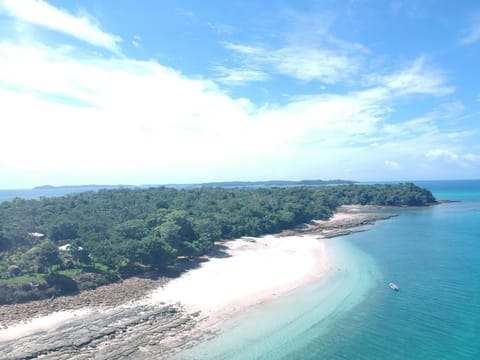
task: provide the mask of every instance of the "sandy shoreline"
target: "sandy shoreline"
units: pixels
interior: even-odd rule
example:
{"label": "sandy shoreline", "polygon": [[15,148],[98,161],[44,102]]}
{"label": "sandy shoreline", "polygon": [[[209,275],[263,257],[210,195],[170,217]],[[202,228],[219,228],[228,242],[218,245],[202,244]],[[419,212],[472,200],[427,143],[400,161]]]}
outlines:
{"label": "sandy shoreline", "polygon": [[[330,269],[328,242],[324,232],[333,230],[352,231],[352,227],[358,227],[380,219],[350,211],[336,213],[329,221],[315,222],[293,234],[271,235],[259,238],[245,238],[222,242],[222,256],[212,257],[197,268],[186,272],[179,277],[166,283],[150,283],[143,292],[137,281],[134,287],[137,300],[125,297],[126,305],[119,306],[119,300],[109,306],[108,301],[100,306],[83,307],[80,298],[72,298],[68,307],[57,309],[63,312],[44,311],[40,317],[32,320],[33,311],[22,313],[23,305],[27,310],[29,304],[11,305],[6,308],[0,306],[0,315],[15,310],[17,323],[13,325],[10,318],[2,320],[12,326],[0,330],[0,359],[10,359],[26,357],[33,358],[41,355],[47,358],[78,358],[84,358],[88,354],[104,354],[98,358],[110,359],[123,354],[135,354],[136,358],[161,358],[174,349],[188,346],[194,332],[199,337],[239,311],[292,291],[301,286],[327,275]],[[78,343],[78,333],[83,335],[83,343]],[[17,350],[25,342],[26,350]],[[122,290],[112,288],[112,294]],[[108,291],[102,298],[109,299]],[[3,353],[13,355],[3,357]],[[138,349],[142,349],[142,353],[137,353]],[[42,301],[37,306],[41,309]],[[92,320],[94,325],[88,324]]]}
{"label": "sandy shoreline", "polygon": [[315,235],[280,237],[270,235],[259,238],[244,238],[224,243],[228,257],[212,259],[204,264],[198,269],[186,273],[179,278],[171,281],[164,288],[155,290],[145,300],[147,304],[170,303],[181,302],[189,312],[201,312],[210,324],[231,316],[237,312],[293,290],[326,274],[330,268],[327,245]]}

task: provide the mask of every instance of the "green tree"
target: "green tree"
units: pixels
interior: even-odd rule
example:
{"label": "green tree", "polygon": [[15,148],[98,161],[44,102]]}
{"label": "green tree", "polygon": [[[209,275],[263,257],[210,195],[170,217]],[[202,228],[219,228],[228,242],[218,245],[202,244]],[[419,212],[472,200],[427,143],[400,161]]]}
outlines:
{"label": "green tree", "polygon": [[69,249],[68,249],[71,254],[74,261],[80,264],[89,264],[91,263],[91,259],[89,255],[89,253],[82,245],[78,243],[75,243],[70,245]]}
{"label": "green tree", "polygon": [[135,219],[133,220],[129,220],[122,223],[118,225],[114,228],[114,233],[122,239],[130,239],[139,240],[147,235],[148,231],[146,224],[143,220],[139,219]]}
{"label": "green tree", "polygon": [[77,224],[67,221],[63,221],[65,222],[60,222],[53,225],[50,231],[50,238],[54,241],[66,240],[70,240],[78,238],[78,232],[79,228]]}
{"label": "green tree", "polygon": [[26,254],[27,259],[33,266],[35,272],[46,272],[50,271],[53,266],[61,264],[61,260],[58,247],[51,240],[47,239],[42,241],[39,245],[33,248],[28,252]]}
{"label": "green tree", "polygon": [[144,264],[158,266],[162,267],[171,264],[175,261],[177,254],[177,250],[168,243],[161,238],[162,237],[152,235],[145,238],[140,241],[135,248],[136,260]]}

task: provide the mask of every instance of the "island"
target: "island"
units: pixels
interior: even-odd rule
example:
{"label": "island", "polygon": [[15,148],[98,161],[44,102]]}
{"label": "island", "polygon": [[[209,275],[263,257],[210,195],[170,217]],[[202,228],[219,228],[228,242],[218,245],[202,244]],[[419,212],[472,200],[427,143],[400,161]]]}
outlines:
{"label": "island", "polygon": [[401,184],[310,186],[245,188],[204,187],[192,189],[178,189],[163,187],[143,189],[106,189],[37,200],[18,199],[0,204],[0,304],[9,304],[56,297],[76,293],[141,275],[152,274],[157,277],[173,278],[186,269],[197,266],[200,259],[213,250],[218,241],[271,234],[293,229],[315,220],[328,220],[340,205],[425,206],[437,202],[430,192],[411,183]]}
{"label": "island", "polygon": [[[229,319],[310,286],[323,286],[318,296],[330,296],[335,288],[337,298],[359,300],[370,286],[371,265],[341,238],[329,238],[365,230],[375,221],[389,218],[403,211],[397,207],[426,206],[437,203],[430,192],[410,183],[401,184],[267,187],[202,187],[193,189],[160,187],[129,189],[106,189],[37,200],[16,199],[0,204],[0,354],[7,354],[7,359],[26,358],[111,358],[170,359],[202,343],[220,331]],[[366,286],[356,286],[360,282]]]}

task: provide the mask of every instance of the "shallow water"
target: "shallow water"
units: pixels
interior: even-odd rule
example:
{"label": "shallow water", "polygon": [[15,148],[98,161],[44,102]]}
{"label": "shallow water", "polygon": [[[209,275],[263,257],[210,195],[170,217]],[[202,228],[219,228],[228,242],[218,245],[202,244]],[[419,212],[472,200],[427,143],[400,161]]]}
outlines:
{"label": "shallow water", "polygon": [[329,253],[332,258],[332,271],[327,277],[296,290],[291,293],[248,310],[223,325],[220,335],[212,340],[180,356],[181,359],[276,359],[306,346],[318,336],[327,331],[337,320],[363,300],[373,288],[378,287],[380,283],[379,272],[372,258],[347,242],[341,239],[337,239],[329,244]]}
{"label": "shallow water", "polygon": [[[302,288],[289,295],[251,309],[224,324],[219,335],[181,355],[181,359],[473,359],[480,358],[480,198],[480,181],[462,182],[427,182],[418,184],[432,190],[438,198],[460,200],[459,202],[418,209],[398,209],[401,216],[378,223],[369,231],[329,240],[339,268],[326,279]],[[397,282],[401,290],[393,293],[388,286],[389,281]]]}

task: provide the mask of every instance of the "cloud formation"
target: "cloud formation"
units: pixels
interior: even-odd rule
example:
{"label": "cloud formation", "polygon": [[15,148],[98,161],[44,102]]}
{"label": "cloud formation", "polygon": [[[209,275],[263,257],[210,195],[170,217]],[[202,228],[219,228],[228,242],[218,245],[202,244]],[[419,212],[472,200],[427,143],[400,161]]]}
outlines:
{"label": "cloud formation", "polygon": [[262,71],[251,68],[230,68],[222,66],[216,66],[212,68],[217,74],[217,81],[230,85],[242,85],[249,82],[259,82],[269,80],[271,77],[266,73]]}
{"label": "cloud formation", "polygon": [[10,16],[18,20],[44,27],[67,34],[77,39],[88,43],[92,45],[104,48],[114,53],[120,53],[119,43],[122,41],[120,37],[103,32],[100,27],[91,20],[91,17],[81,16],[75,16],[64,10],[57,8],[42,0],[0,0],[0,13],[2,10]]}
{"label": "cloud formation", "polygon": [[[424,165],[425,169],[437,161],[447,161],[478,166],[477,150],[463,147],[461,142],[479,135],[463,127],[464,107],[459,101],[441,100],[456,91],[448,77],[424,56],[420,56],[390,70],[379,68],[373,73],[358,67],[367,53],[363,46],[331,41],[328,49],[288,45],[269,48],[236,43],[224,45],[240,57],[243,67],[216,66],[219,77],[214,80],[198,76],[188,76],[155,60],[140,60],[123,56],[107,58],[78,47],[40,43],[26,39],[20,42],[0,41],[0,99],[4,121],[0,122],[0,131],[3,135],[0,152],[12,155],[0,158],[0,172],[22,172],[26,176],[71,176],[77,182],[183,182],[257,178],[292,178],[291,173],[298,173],[300,177],[347,178],[354,174],[357,179],[396,173],[392,171],[380,173],[379,169],[410,171]],[[233,97],[225,84],[265,81],[278,74],[299,80],[326,83],[344,82],[349,71],[362,80],[345,86],[342,92],[326,91],[288,97],[281,103],[256,104],[246,97]],[[430,107],[407,116],[398,109],[419,99],[440,99],[443,103],[434,110]],[[442,131],[440,124],[447,123],[449,131]]]}
{"label": "cloud formation", "polygon": [[466,165],[478,162],[480,160],[480,156],[476,154],[471,153],[461,154],[457,153],[457,152],[446,149],[434,149],[429,151],[424,155],[431,160],[444,160],[450,162],[457,163],[462,165]]}
{"label": "cloud formation", "polygon": [[[233,43],[226,43],[225,47],[241,57],[242,66],[233,70],[240,72],[273,73],[288,76],[301,81],[311,81],[316,80],[328,84],[335,84],[335,83],[348,80],[353,74],[357,72],[360,66],[360,60],[356,57],[343,50],[334,50],[317,47],[294,45],[289,45],[277,48],[269,48]],[[253,78],[254,81],[258,81],[258,78]],[[265,76],[262,80],[267,80]]]}
{"label": "cloud formation", "polygon": [[384,163],[386,167],[394,170],[398,170],[400,168],[400,164],[398,162],[390,160],[385,160]]}
{"label": "cloud formation", "polygon": [[426,157],[432,159],[445,159],[453,161],[457,161],[459,159],[459,155],[449,150],[441,149],[433,149],[435,150],[431,150],[425,154]]}
{"label": "cloud formation", "polygon": [[[361,147],[383,146],[390,141],[382,125],[388,117],[396,100],[412,94],[440,95],[446,93],[445,80],[426,70],[416,61],[407,68],[385,77],[369,88],[344,94],[328,94],[294,98],[284,105],[258,106],[243,98],[232,98],[212,81],[189,78],[154,61],[142,61],[125,58],[108,59],[85,54],[79,58],[73,49],[34,44],[20,45],[0,42],[0,82],[11,86],[0,91],[4,114],[8,114],[8,121],[0,123],[0,132],[6,136],[0,145],[0,151],[5,154],[15,147],[15,156],[1,158],[0,167],[27,169],[31,171],[60,171],[77,175],[92,170],[100,174],[106,169],[120,174],[150,172],[159,169],[174,176],[187,171],[208,172],[211,167],[221,168],[238,167],[239,176],[246,168],[269,177],[290,161],[298,164],[312,162],[330,164],[333,177],[337,161],[345,161]],[[384,164],[395,168],[395,163],[391,161]],[[18,138],[27,146],[19,146]]]}

